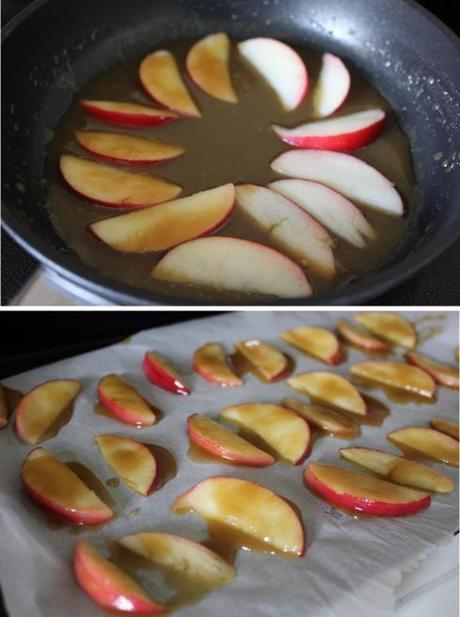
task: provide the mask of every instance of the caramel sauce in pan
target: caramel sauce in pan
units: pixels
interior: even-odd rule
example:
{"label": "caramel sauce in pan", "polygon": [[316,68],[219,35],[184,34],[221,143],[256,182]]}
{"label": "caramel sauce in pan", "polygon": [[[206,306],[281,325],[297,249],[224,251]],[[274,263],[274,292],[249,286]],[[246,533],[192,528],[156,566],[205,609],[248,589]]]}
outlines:
{"label": "caramel sauce in pan", "polygon": [[437,401],[435,398],[431,399],[431,398],[419,395],[416,393],[396,388],[359,376],[352,376],[351,381],[363,388],[368,390],[379,389],[383,391],[390,401],[401,405],[415,403],[419,405],[424,404],[433,404]]}
{"label": "caramel sauce in pan", "polygon": [[[99,75],[83,87],[61,119],[48,146],[46,177],[48,188],[47,207],[56,230],[70,249],[85,263],[98,271],[139,288],[176,297],[187,296],[200,301],[230,303],[241,301],[265,303],[274,300],[271,296],[248,294],[155,281],[149,274],[162,254],[139,255],[118,253],[101,243],[86,230],[88,223],[121,213],[119,209],[98,206],[82,199],[66,188],[58,169],[59,158],[63,152],[94,158],[83,152],[74,139],[74,131],[85,129],[116,131],[149,138],[159,138],[186,149],[185,154],[164,164],[135,167],[138,172],[157,175],[180,185],[183,189],[180,197],[229,182],[251,182],[264,185],[281,177],[270,169],[270,162],[280,153],[289,149],[271,130],[272,123],[290,127],[311,120],[312,95],[293,112],[284,112],[276,95],[260,76],[247,65],[239,55],[233,40],[230,69],[233,84],[239,100],[235,105],[219,101],[200,91],[185,74],[184,65],[187,53],[195,40],[165,41],[158,47],[170,50],[176,58],[190,92],[202,112],[201,119],[180,119],[167,125],[137,129],[107,124],[84,114],[79,104],[79,99],[101,99],[155,105],[143,91],[138,78],[138,68],[141,58],[123,60]],[[392,217],[363,206],[362,210],[379,237],[362,249],[358,249],[335,237],[338,275],[331,284],[307,272],[316,293],[334,286],[340,286],[374,268],[388,256],[404,234],[409,219]],[[395,183],[410,211],[415,197],[415,184],[408,138],[400,129],[394,116],[390,113],[383,133],[375,143],[353,154],[375,166]],[[346,114],[377,106],[390,111],[389,103],[346,62],[351,74],[351,92],[339,114]],[[275,246],[270,237],[260,230],[236,207],[230,220],[216,233],[259,241],[270,246]],[[321,63],[321,54],[296,48],[307,64],[311,84],[315,84]]]}

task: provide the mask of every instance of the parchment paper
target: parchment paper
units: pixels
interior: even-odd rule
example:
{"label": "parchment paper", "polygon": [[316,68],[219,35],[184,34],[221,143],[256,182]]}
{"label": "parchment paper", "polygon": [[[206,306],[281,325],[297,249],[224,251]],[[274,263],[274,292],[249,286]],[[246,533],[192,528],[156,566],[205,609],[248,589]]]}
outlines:
{"label": "parchment paper", "polygon": [[[53,531],[21,488],[20,465],[31,448],[17,441],[11,425],[0,432],[0,579],[10,617],[106,617],[75,584],[71,567],[72,550],[78,537],[115,539],[127,534],[150,530],[177,532],[198,539],[206,538],[206,526],[201,518],[193,514],[177,516],[169,512],[174,497],[202,479],[219,474],[249,479],[271,488],[296,503],[301,510],[307,534],[308,549],[304,559],[290,559],[240,551],[236,560],[237,576],[233,583],[215,590],[197,604],[185,607],[175,614],[186,617],[229,617],[368,616],[383,617],[392,614],[395,588],[403,571],[411,568],[458,529],[458,490],[457,471],[446,466],[434,465],[456,481],[456,490],[450,495],[434,495],[431,507],[417,515],[392,519],[376,518],[354,520],[319,500],[303,487],[302,474],[305,464],[295,467],[279,464],[263,469],[237,468],[219,464],[197,464],[187,457],[186,417],[194,412],[216,415],[226,405],[254,401],[278,403],[287,395],[303,399],[283,382],[267,385],[246,374],[243,388],[224,389],[211,385],[190,371],[193,351],[205,342],[221,341],[230,353],[233,342],[256,337],[274,344],[295,358],[297,372],[329,369],[279,340],[280,331],[301,324],[334,326],[339,317],[351,318],[352,313],[314,312],[254,312],[233,313],[137,333],[130,341],[66,360],[6,379],[5,385],[25,392],[46,379],[67,377],[80,380],[83,385],[71,422],[43,446],[66,461],[78,460],[92,469],[103,482],[115,475],[106,465],[90,438],[101,433],[132,436],[170,449],[179,463],[177,476],[157,492],[146,498],[138,496],[122,484],[111,492],[116,501],[116,518],[100,530],[73,534],[68,527]],[[389,401],[381,390],[371,392],[392,410],[382,427],[363,426],[362,436],[351,443],[327,437],[316,442],[308,460],[339,462],[338,448],[351,444],[382,448],[399,454],[384,438],[388,430],[411,425],[425,426],[433,415],[458,419],[458,393],[440,386],[436,405],[397,405]],[[165,412],[164,418],[154,427],[140,430],[93,413],[98,378],[110,372],[118,372]],[[171,359],[186,376],[194,391],[188,398],[170,394],[149,384],[140,370],[143,353],[153,348]],[[438,320],[439,313],[405,313],[411,321],[430,314],[430,319],[417,324],[419,333],[440,325],[443,332],[419,345],[420,350],[453,365],[455,348],[458,344],[458,313],[448,313]],[[366,354],[350,348],[347,363],[331,369],[347,377],[349,365],[367,358]],[[136,508],[141,508],[137,517],[128,516]]]}

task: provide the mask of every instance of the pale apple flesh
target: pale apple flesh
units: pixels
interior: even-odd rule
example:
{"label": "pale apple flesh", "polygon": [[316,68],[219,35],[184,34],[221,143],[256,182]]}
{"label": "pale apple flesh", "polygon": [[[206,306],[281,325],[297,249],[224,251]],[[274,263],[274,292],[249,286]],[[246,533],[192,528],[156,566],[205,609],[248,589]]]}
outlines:
{"label": "pale apple flesh", "polygon": [[256,340],[248,340],[246,341],[241,341],[236,344],[236,348],[255,369],[268,381],[273,381],[281,378],[285,374],[289,367],[289,362],[287,357],[281,352],[269,344]]}
{"label": "pale apple flesh", "polygon": [[100,380],[98,386],[98,393],[100,401],[104,407],[114,414],[121,421],[139,426],[152,426],[156,421],[156,416],[151,407],[143,398],[137,390],[116,374],[109,374]]}
{"label": "pale apple flesh", "polygon": [[460,440],[460,425],[457,423],[443,418],[437,417],[433,417],[430,421],[431,426],[436,430],[446,434],[452,437],[458,441]]}
{"label": "pale apple flesh", "polygon": [[342,60],[338,57],[329,53],[324,53],[322,59],[322,64],[317,83],[313,92],[313,108],[315,116],[324,117],[328,116],[335,112],[343,104],[349,93],[351,80],[349,72]]}
{"label": "pale apple flesh", "polygon": [[29,453],[22,467],[22,478],[25,490],[39,505],[67,519],[71,522],[90,525],[103,523],[113,518],[113,512],[69,467],[43,448],[36,448]]}
{"label": "pale apple flesh", "polygon": [[353,376],[364,379],[400,390],[408,392],[431,399],[435,396],[436,388],[436,384],[429,374],[416,367],[402,363],[382,361],[371,361],[356,364],[351,367],[350,371]]}
{"label": "pale apple flesh", "polygon": [[143,362],[143,369],[144,373],[151,383],[167,391],[183,395],[188,395],[192,392],[189,387],[173,366],[167,361],[156,353],[150,352],[146,352]]}
{"label": "pale apple flesh", "polygon": [[288,385],[299,392],[307,394],[312,398],[326,404],[330,404],[334,407],[363,416],[367,413],[367,406],[365,401],[357,389],[347,380],[340,375],[327,372],[318,371],[318,372],[301,373],[288,379]]}
{"label": "pale apple flesh", "polygon": [[8,424],[9,408],[4,388],[0,383],[0,429],[4,428]]}
{"label": "pale apple flesh", "polygon": [[310,464],[304,472],[305,485],[330,504],[349,510],[353,510],[367,514],[383,516],[399,516],[413,514],[429,506],[432,498],[426,493],[394,484],[371,476],[330,465],[315,462]]}
{"label": "pale apple flesh", "polygon": [[373,336],[363,328],[351,324],[345,320],[341,319],[337,321],[337,330],[342,337],[347,342],[367,350],[379,352],[385,352],[389,350],[388,346],[384,342]]}
{"label": "pale apple flesh", "polygon": [[300,326],[281,333],[281,338],[288,343],[316,358],[328,364],[335,365],[341,362],[343,358],[340,347],[340,344],[336,336],[331,332],[323,328],[304,326]]}
{"label": "pale apple flesh", "polygon": [[360,432],[359,425],[351,418],[338,411],[317,405],[306,404],[291,398],[285,398],[282,405],[295,412],[306,420],[311,426],[315,427],[328,434],[340,438],[351,439],[359,436]]}
{"label": "pale apple flesh", "polygon": [[387,435],[387,439],[394,445],[406,453],[424,458],[428,458],[435,461],[445,463],[451,466],[459,467],[459,442],[451,436],[436,430],[430,428],[408,427],[408,428],[392,431]]}
{"label": "pale apple flesh", "polygon": [[80,103],[85,112],[97,118],[109,123],[118,124],[128,126],[150,126],[158,124],[163,124],[177,119],[178,115],[168,110],[156,109],[143,105],[122,102],[118,102],[95,100],[81,100]]}
{"label": "pale apple flesh", "polygon": [[208,343],[195,351],[193,361],[194,371],[207,381],[223,387],[238,387],[243,385],[242,381],[229,367],[223,347],[217,343]]}
{"label": "pale apple flesh", "polygon": [[15,423],[17,433],[21,440],[30,444],[36,444],[42,441],[50,427],[65,410],[69,407],[79,394],[82,385],[77,381],[68,379],[62,380],[51,380],[38,385],[22,398],[16,410]]}
{"label": "pale apple flesh", "polygon": [[397,314],[389,312],[363,312],[355,316],[355,320],[374,334],[394,344],[402,346],[411,349],[415,349],[417,342],[417,335],[413,326],[405,319]]}
{"label": "pale apple flesh", "polygon": [[427,357],[418,353],[410,352],[406,356],[406,360],[411,364],[416,366],[430,374],[433,379],[438,383],[459,390],[459,369],[434,361]]}

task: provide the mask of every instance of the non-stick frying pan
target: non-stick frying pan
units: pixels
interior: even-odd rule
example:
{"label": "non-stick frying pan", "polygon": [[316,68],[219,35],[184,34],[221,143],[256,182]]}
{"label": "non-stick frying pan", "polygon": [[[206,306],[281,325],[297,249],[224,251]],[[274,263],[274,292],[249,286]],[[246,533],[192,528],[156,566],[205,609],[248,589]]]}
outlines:
{"label": "non-stick frying pan", "polygon": [[3,103],[4,140],[3,145],[3,222],[10,234],[30,253],[66,279],[117,304],[196,304],[188,299],[178,300],[151,294],[102,275],[82,263],[76,255],[69,251],[55,232],[44,206],[46,189],[43,182],[46,148],[43,137],[46,130],[53,129],[72,101],[74,90],[117,61],[121,50],[126,57],[138,57],[165,40],[198,37],[220,29],[238,38],[260,35],[273,36],[303,46],[334,51],[358,67],[392,104],[402,127],[410,138],[418,185],[416,207],[412,209],[409,228],[403,240],[379,268],[342,288],[299,303],[306,304],[359,304],[400,283],[443,251],[460,234],[460,44],[458,39],[435,18],[410,0],[220,0],[37,0],[7,26],[4,33],[4,68],[7,74]]}

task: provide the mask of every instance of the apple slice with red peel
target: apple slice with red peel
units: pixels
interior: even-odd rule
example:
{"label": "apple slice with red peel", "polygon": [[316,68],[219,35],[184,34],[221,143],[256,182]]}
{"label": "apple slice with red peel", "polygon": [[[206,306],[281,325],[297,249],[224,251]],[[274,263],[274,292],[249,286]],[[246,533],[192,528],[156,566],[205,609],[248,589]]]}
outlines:
{"label": "apple slice with red peel", "polygon": [[186,64],[189,75],[196,85],[209,95],[220,100],[231,103],[237,103],[237,98],[232,86],[229,71],[229,65],[230,43],[228,37],[225,33],[216,33],[207,36],[196,43],[190,50],[187,56]]}
{"label": "apple slice with red peel", "polygon": [[285,398],[282,405],[293,411],[305,419],[311,425],[330,435],[340,438],[349,439],[359,436],[360,432],[359,425],[351,418],[333,409],[326,408],[319,405],[306,404],[291,398]]}
{"label": "apple slice with red peel", "polygon": [[224,387],[238,387],[243,385],[242,379],[235,375],[229,366],[227,360],[223,347],[217,343],[208,343],[195,351],[193,361],[193,367],[195,372],[209,382]]}
{"label": "apple slice with red peel", "polygon": [[305,326],[300,326],[281,333],[281,338],[288,343],[314,357],[330,365],[335,365],[341,362],[343,358],[340,347],[340,344],[336,336],[328,330],[322,328]]}
{"label": "apple slice with red peel", "polygon": [[425,371],[438,383],[459,390],[459,370],[444,364],[434,361],[427,357],[415,352],[409,352],[406,356],[406,360],[411,364]]}
{"label": "apple slice with red peel", "polygon": [[9,408],[7,398],[4,388],[0,383],[0,429],[4,428],[8,424]]}
{"label": "apple slice with red peel", "polygon": [[242,56],[266,81],[276,93],[284,109],[288,111],[296,108],[307,95],[308,87],[308,73],[302,58],[292,48],[278,40],[272,38],[261,37],[246,40],[238,44],[239,51]]}
{"label": "apple slice with red peel", "polygon": [[348,95],[350,88],[351,80],[349,72],[342,60],[338,57],[330,53],[325,53],[322,57],[322,64],[317,83],[312,94],[313,102],[313,112],[315,116],[324,117],[331,115],[341,107]]}
{"label": "apple slice with red peel", "polygon": [[71,404],[80,392],[81,384],[74,380],[64,379],[62,380],[51,380],[38,385],[22,398],[16,410],[15,423],[17,433],[21,440],[30,444],[37,444],[43,439],[47,431],[53,423]]}
{"label": "apple slice with red peel", "polygon": [[404,363],[381,361],[371,361],[356,364],[351,367],[350,371],[353,376],[368,380],[418,395],[431,399],[435,396],[436,388],[436,384],[429,374],[416,367],[410,366]]}
{"label": "apple slice with red peel", "polygon": [[417,335],[415,330],[411,324],[405,319],[397,314],[389,312],[363,312],[355,315],[356,321],[374,334],[385,339],[391,343],[405,347],[409,349],[415,349],[417,342]]}
{"label": "apple slice with red peel", "polygon": [[85,112],[97,118],[109,123],[135,127],[150,126],[162,124],[175,120],[180,116],[168,110],[156,109],[143,105],[131,103],[96,100],[81,100],[80,103]]}
{"label": "apple slice with red peel", "polygon": [[114,611],[118,614],[125,613],[136,615],[158,615],[167,613],[167,608],[148,596],[146,592],[139,586],[137,582],[116,565],[102,556],[97,551],[90,547],[86,540],[80,538],[75,547],[73,562],[74,573],[81,588],[93,601],[104,609]]}
{"label": "apple slice with red peel", "polygon": [[72,189],[81,197],[101,205],[120,208],[137,208],[152,205],[176,197],[181,191],[180,187],[162,179],[113,168],[99,163],[68,155],[62,155],[60,161],[60,169],[65,180]]}
{"label": "apple slice with red peel", "polygon": [[151,563],[179,576],[188,582],[201,588],[209,589],[232,581],[235,577],[235,569],[213,551],[199,543],[183,537],[167,533],[151,532],[146,532],[126,536],[117,542],[119,544],[151,562]]}
{"label": "apple slice with red peel", "polygon": [[271,237],[275,243],[285,250],[288,254],[308,267],[322,278],[331,279],[335,274],[335,264],[332,239],[327,232],[312,216],[284,197],[268,188],[251,184],[241,184],[236,187],[236,197],[238,205],[249,217],[254,223]]}
{"label": "apple slice with red peel", "polygon": [[140,65],[139,74],[140,80],[145,90],[152,98],[181,115],[199,118],[201,116],[200,112],[193,101],[184,83],[173,55],[168,50],[159,50],[146,56]]}
{"label": "apple slice with red peel", "polygon": [[115,250],[122,252],[137,253],[145,253],[163,251],[196,237],[207,234],[222,225],[231,214],[234,206],[234,187],[231,183],[211,189],[205,190],[183,198],[140,210],[104,219],[91,224],[90,229],[95,236]]}
{"label": "apple slice with red peel", "polygon": [[100,380],[98,386],[98,393],[100,401],[104,407],[114,414],[121,421],[139,426],[152,426],[156,421],[156,417],[151,406],[144,399],[137,390],[116,374],[109,374]]}
{"label": "apple slice with red peel", "polygon": [[368,514],[384,516],[399,516],[413,514],[429,506],[432,498],[426,493],[397,485],[387,481],[356,472],[334,466],[316,462],[310,464],[305,471],[304,477],[306,485],[326,501],[335,506]]}
{"label": "apple slice with red peel", "polygon": [[380,450],[362,447],[340,448],[340,455],[347,460],[381,476],[388,480],[397,484],[409,486],[418,489],[429,491],[442,492],[450,492],[454,489],[454,485],[451,479],[441,474],[424,464],[391,454]]}
{"label": "apple slice with red peel", "polygon": [[359,415],[365,415],[367,410],[367,405],[363,398],[356,388],[346,379],[340,375],[333,373],[318,371],[320,372],[310,372],[298,374],[288,379],[288,385],[294,389],[326,404],[330,404],[337,408]]}
{"label": "apple slice with red peel", "polygon": [[373,167],[356,157],[343,153],[314,149],[316,150],[290,150],[278,156],[271,164],[273,170],[286,176],[315,181],[326,185],[351,199],[389,215],[402,216],[405,211],[401,197],[391,181]]}
{"label": "apple slice with red peel", "polygon": [[407,454],[425,457],[438,462],[442,462],[452,466],[459,467],[459,442],[452,437],[446,434],[430,428],[409,427],[388,433],[387,438],[390,442]]}
{"label": "apple slice with red peel", "polygon": [[247,341],[241,341],[236,344],[236,348],[257,371],[269,382],[280,379],[287,370],[289,366],[288,358],[282,353],[271,345],[257,340],[249,340]]}
{"label": "apple slice with red peel", "polygon": [[75,137],[80,146],[91,153],[114,162],[120,162],[125,164],[140,165],[145,165],[157,162],[166,161],[177,157],[185,152],[183,148],[169,144],[163,141],[155,139],[148,139],[127,134],[98,131],[75,131]]}
{"label": "apple slice with red peel", "polygon": [[140,494],[146,496],[154,489],[158,479],[158,473],[157,464],[154,456],[150,449],[143,444],[135,440],[108,435],[100,435],[93,438],[93,440],[98,446],[106,462],[128,487]]}
{"label": "apple slice with red peel", "polygon": [[265,444],[283,460],[294,465],[300,464],[307,456],[311,443],[311,435],[309,427],[306,421],[291,410],[276,405],[261,403],[248,403],[228,407],[221,412],[220,417],[259,439]]}
{"label": "apple slice with red peel", "polygon": [[436,430],[446,434],[452,437],[458,441],[460,440],[460,428],[459,424],[439,417],[435,417],[430,420],[431,426]]}
{"label": "apple slice with red peel", "polygon": [[153,278],[170,282],[194,284],[216,289],[247,293],[261,294],[284,298],[298,298],[311,295],[312,289],[306,276],[296,263],[278,251],[256,242],[230,237],[219,236],[197,239],[180,245],[168,252],[153,269],[152,274]]}
{"label": "apple slice with red peel", "polygon": [[227,429],[211,419],[199,414],[194,414],[189,417],[187,422],[188,434],[190,441],[211,454],[238,464],[259,467],[265,467],[273,464],[275,460],[271,455],[254,446],[240,436]]}
{"label": "apple slice with red peel", "polygon": [[339,333],[345,340],[347,342],[370,351],[383,352],[388,351],[388,347],[384,342],[373,336],[363,328],[351,324],[345,320],[341,319],[337,321],[337,329]]}
{"label": "apple slice with red peel", "polygon": [[169,392],[184,395],[188,395],[192,392],[189,387],[171,364],[156,353],[152,352],[146,352],[143,361],[143,371],[149,381],[155,385]]}
{"label": "apple slice with red peel", "polygon": [[204,480],[182,494],[176,499],[171,510],[178,515],[188,512],[195,512],[205,518],[208,522],[225,526],[230,533],[237,532],[241,546],[264,552],[274,552],[288,557],[301,556],[305,553],[305,535],[301,520],[292,506],[283,498],[269,489],[250,481],[229,477],[216,476]]}
{"label": "apple slice with red peel", "polygon": [[22,479],[26,491],[39,505],[60,515],[72,522],[89,525],[103,523],[113,518],[113,512],[67,465],[56,458],[46,450],[39,447],[31,451],[25,460],[22,467]]}
{"label": "apple slice with red peel", "polygon": [[375,232],[359,209],[341,194],[320,183],[304,180],[289,179],[272,182],[269,186],[275,191],[282,194],[312,216],[328,229],[349,243],[359,248],[366,246],[367,242],[376,238]]}

